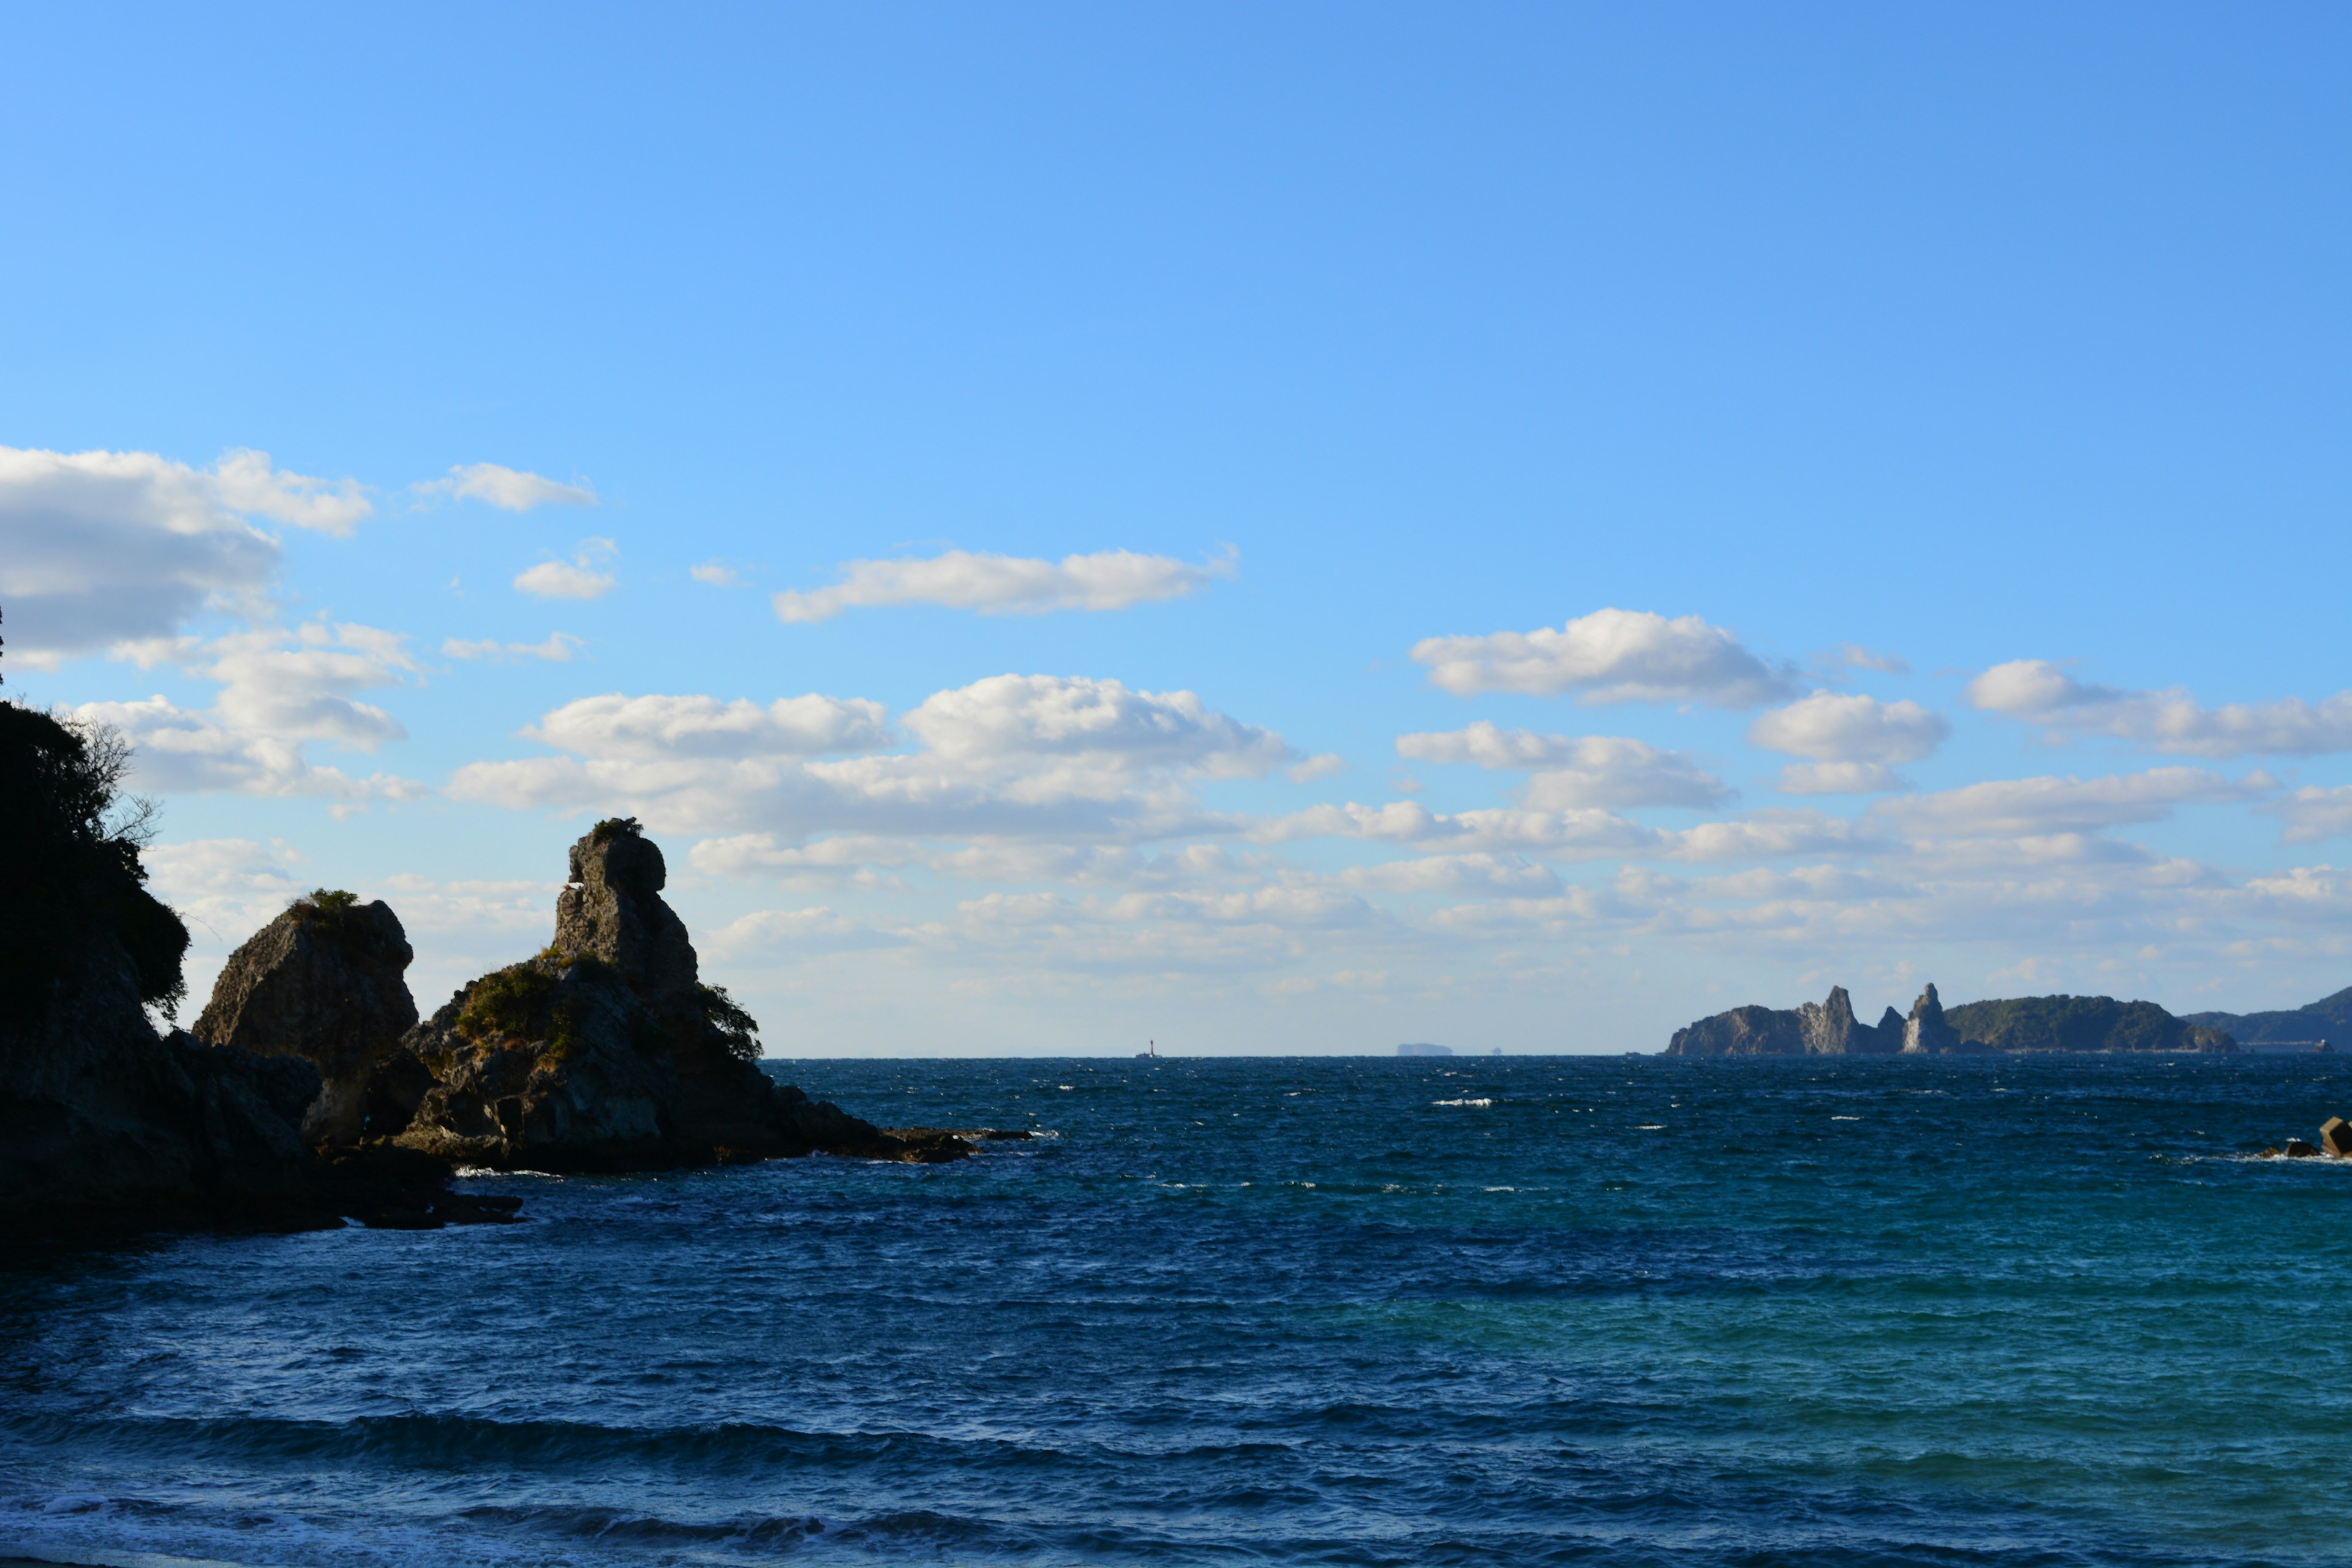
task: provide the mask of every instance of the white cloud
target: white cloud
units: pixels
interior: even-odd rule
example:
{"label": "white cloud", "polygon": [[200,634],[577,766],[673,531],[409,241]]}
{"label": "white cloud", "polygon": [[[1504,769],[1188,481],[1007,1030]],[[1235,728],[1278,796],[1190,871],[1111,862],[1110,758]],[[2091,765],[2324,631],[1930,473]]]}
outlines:
{"label": "white cloud", "polygon": [[536,597],[588,600],[597,599],[615,587],[616,578],[599,568],[618,553],[616,543],[609,538],[592,537],[583,541],[572,562],[547,561],[523,571],[512,581],[515,589]]}
{"label": "white cloud", "polygon": [[1348,869],[1336,879],[1343,885],[1408,894],[1546,896],[1559,890],[1559,877],[1547,867],[1517,856],[1475,853],[1423,857]]}
{"label": "white cloud", "polygon": [[374,509],[355,479],[326,480],[273,468],[267,452],[238,448],[225,455],[213,469],[214,487],[223,504],[232,512],[266,518],[346,538]]}
{"label": "white cloud", "polygon": [[247,608],[257,602],[280,559],[278,542],[245,520],[255,516],[345,535],[372,508],[354,480],[327,481],[272,469],[265,454],[231,451],[209,473],[147,453],[86,452],[74,454],[0,447],[0,605],[5,605],[9,651],[35,668],[123,640],[172,635],[189,616],[206,607]]}
{"label": "white cloud", "polygon": [[743,699],[729,702],[707,696],[625,696],[618,693],[576,700],[548,713],[523,735],[587,758],[650,760],[705,758],[796,757],[883,749],[896,743],[881,704],[866,700],[843,700],[814,694],[776,700],[763,708]]}
{"label": "white cloud", "polygon": [[912,939],[836,913],[826,906],[798,910],[767,910],[742,915],[713,933],[709,945],[714,955],[737,959],[766,951],[783,950],[797,957],[908,945]]}
{"label": "white cloud", "polygon": [[761,708],[704,698],[588,698],[551,713],[527,734],[574,755],[467,764],[451,779],[451,795],[513,807],[625,809],[661,827],[721,835],[768,832],[795,839],[822,833],[1130,842],[1219,829],[1189,788],[1193,779],[1261,776],[1295,757],[1280,737],[1208,709],[1191,692],[1134,692],[1115,680],[1005,676],[934,695],[904,719],[925,749],[910,755],[851,755],[836,761],[808,761],[810,752],[887,745],[882,710],[874,703],[811,697]]}
{"label": "white cloud", "polygon": [[2274,787],[2260,773],[2241,782],[2205,770],[2177,767],[2088,779],[2045,777],[1981,783],[1948,791],[1878,803],[1873,813],[1906,831],[1941,837],[2008,837],[2095,831],[2118,825],[2161,820],[2180,805],[2248,800]]}
{"label": "white cloud", "polygon": [[2286,824],[2282,836],[2286,842],[2312,842],[2352,833],[2352,786],[2320,787],[2307,786],[2294,790],[2281,799],[2256,808],[2283,819]]}
{"label": "white cloud", "polygon": [[1004,675],[933,695],[905,717],[906,726],[940,757],[968,763],[1018,757],[1053,756],[1084,760],[1095,765],[1118,769],[1175,768],[1217,777],[1259,777],[1296,759],[1296,754],[1278,735],[1210,710],[1190,690],[1161,693],[1131,690],[1116,679]]}
{"label": "white cloud", "polygon": [[2121,738],[2150,752],[2220,759],[2261,754],[2307,755],[2352,751],[2352,690],[2313,702],[2297,698],[2205,709],[2184,689],[2129,690],[2080,682],[2055,662],[2028,659],[2000,664],[1976,677],[1964,690],[1971,705],[2056,731]]}
{"label": "white cloud", "polygon": [[1928,756],[1950,732],[1949,721],[1911,700],[1885,702],[1863,695],[1816,691],[1791,704],[1758,716],[1747,733],[1751,743],[1770,750],[1822,762],[1894,764],[1917,761]]}
{"label": "white cloud", "polygon": [[309,761],[299,740],[240,731],[223,722],[215,713],[181,709],[161,695],[140,700],[84,703],[70,710],[78,719],[108,724],[122,731],[134,744],[132,782],[139,789],[166,794],[227,792],[267,796],[317,796],[355,805],[374,797],[401,802],[423,797],[424,785],[383,773],[360,779]]}
{"label": "white cloud", "polygon": [[78,716],[114,725],[135,742],[134,776],[141,787],[168,793],[226,791],[264,795],[318,795],[354,804],[367,799],[412,800],[425,793],[415,782],[380,773],[362,780],[308,760],[302,743],[320,740],[364,752],[405,737],[405,730],[387,710],[358,700],[356,692],[400,684],[416,668],[400,635],[356,624],[319,620],[292,628],[243,631],[215,639],[157,639],[123,645],[122,653],[144,668],[166,663],[221,687],[210,710],[184,710],[160,694],[142,700],[87,703],[73,710]]}
{"label": "white cloud", "polygon": [[1783,766],[1774,787],[1782,794],[1803,795],[1883,793],[1902,790],[1909,786],[1886,765],[1879,763],[1824,762]]}
{"label": "white cloud", "polygon": [[840,584],[808,592],[784,591],[773,596],[774,613],[785,623],[817,623],[853,607],[926,604],[992,614],[1040,614],[1062,610],[1108,611],[1189,595],[1213,579],[1234,574],[1233,553],[1199,564],[1121,550],[1066,556],[1061,562],[954,551],[932,558],[849,562],[841,567],[845,579]]}
{"label": "white cloud", "polygon": [[709,585],[722,587],[739,585],[744,581],[734,569],[718,562],[710,562],[695,565],[688,570],[693,580]]}
{"label": "white cloud", "polygon": [[505,510],[522,512],[545,505],[594,506],[598,502],[593,489],[583,484],[565,484],[531,473],[492,463],[452,466],[446,477],[414,486],[419,493],[457,499],[476,499]]}
{"label": "white cloud", "polygon": [[445,640],[440,649],[445,657],[461,660],[486,660],[502,662],[512,659],[526,658],[568,663],[583,643],[582,638],[558,630],[540,644],[500,643],[494,638],[472,641],[452,638]]}
{"label": "white cloud", "polygon": [[1461,697],[1504,691],[1546,696],[1575,691],[1586,704],[1633,700],[1702,704],[1724,708],[1749,707],[1790,694],[1790,673],[1766,666],[1729,632],[1692,615],[1676,618],[1611,608],[1594,612],[1555,629],[1426,638],[1411,648],[1412,658],[1431,668],[1431,683]]}
{"label": "white cloud", "polygon": [[1286,775],[1295,783],[1303,784],[1310,783],[1345,772],[1348,765],[1343,758],[1335,753],[1320,753],[1307,758],[1286,770]]}
{"label": "white cloud", "polygon": [[1810,668],[1822,679],[1836,679],[1855,669],[1866,669],[1881,673],[1899,675],[1909,673],[1910,668],[1906,660],[1895,654],[1869,648],[1850,642],[1814,655],[1810,661]]}
{"label": "white cloud", "polygon": [[241,942],[308,889],[295,870],[301,858],[281,839],[266,846],[249,839],[225,838],[155,844],[142,854],[154,893],[189,921],[194,933],[225,952]]}
{"label": "white cloud", "polygon": [[1537,770],[1528,782],[1524,805],[1540,810],[1590,807],[1713,806],[1730,797],[1729,788],[1684,753],[1664,751],[1635,740],[1614,737],[1576,737],[1504,729],[1481,721],[1460,731],[1406,734],[1394,742],[1400,756],[1427,763],[1472,764],[1489,769]]}

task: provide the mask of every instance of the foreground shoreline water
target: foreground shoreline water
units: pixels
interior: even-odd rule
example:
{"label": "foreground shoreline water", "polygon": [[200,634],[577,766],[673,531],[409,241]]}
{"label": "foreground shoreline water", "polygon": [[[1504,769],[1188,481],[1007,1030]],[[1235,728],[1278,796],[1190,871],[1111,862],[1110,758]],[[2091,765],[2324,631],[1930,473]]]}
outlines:
{"label": "foreground shoreline water", "polygon": [[2352,1425],[2312,1393],[2352,1363],[2327,1259],[2352,1206],[2352,1164],[2252,1157],[2344,1100],[2352,1076],[2326,1058],[1686,1061],[1658,1058],[884,1062],[802,1058],[794,1079],[902,1121],[1009,1124],[1051,1133],[949,1167],[811,1161],[643,1176],[485,1177],[528,1198],[525,1225],[466,1231],[180,1239],[1,1274],[0,1549],[72,1563],[156,1553],[288,1568],[319,1565],[877,1563],[1575,1562],[2239,1564],[2334,1562]]}

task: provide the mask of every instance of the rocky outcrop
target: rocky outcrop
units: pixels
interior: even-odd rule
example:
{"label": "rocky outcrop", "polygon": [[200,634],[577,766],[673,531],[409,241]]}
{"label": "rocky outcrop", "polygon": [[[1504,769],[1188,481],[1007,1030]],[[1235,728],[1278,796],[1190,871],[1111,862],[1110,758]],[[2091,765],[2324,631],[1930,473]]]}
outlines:
{"label": "rocky outcrop", "polygon": [[306,1145],[299,1123],[321,1087],[318,1068],[305,1059],[204,1046],[185,1034],[159,1037],[145,1009],[177,1002],[186,933],[177,916],[146,892],[137,837],[109,826],[128,749],[105,731],[70,727],[44,713],[0,702],[0,818],[10,829],[6,853],[0,855],[0,1234],[75,1239],[154,1228],[299,1228],[341,1225],[346,1215],[380,1223],[436,1225],[457,1218],[503,1217],[511,1205],[450,1194],[446,1166],[396,1158],[324,1159]]}
{"label": "rocky outcrop", "polygon": [[1743,1006],[1698,1021],[1675,1033],[1666,1051],[1670,1055],[1884,1055],[1899,1049],[1899,1036],[1889,1036],[1884,1024],[1875,1027],[1857,1022],[1847,991],[1834,986],[1823,1004],[1805,1004],[1793,1010],[1778,1010],[1758,1005]]}
{"label": "rocky outcrop", "polygon": [[207,1045],[307,1059],[320,1069],[321,1090],[301,1115],[304,1140],[346,1147],[357,1145],[365,1131],[365,1094],[375,1070],[418,1019],[404,974],[414,954],[394,912],[382,901],[361,902],[350,894],[322,890],[294,903],[236,951],[222,972],[193,1033]]}
{"label": "rocky outcrop", "polygon": [[369,1113],[388,1121],[399,1113],[395,1096],[382,1087],[399,1072],[429,1079],[395,1140],[400,1145],[473,1165],[572,1171],[654,1169],[820,1152],[929,1162],[969,1154],[969,1141],[894,1135],[771,1079],[757,1066],[756,1024],[719,988],[704,985],[685,925],[659,895],[667,882],[664,857],[631,820],[606,820],[570,849],[570,882],[558,899],[555,941],[537,957],[474,980],[409,1035],[375,1078]]}
{"label": "rocky outcrop", "polygon": [[1947,1020],[1935,985],[1929,982],[1916,999],[1904,1027],[1901,1049],[1903,1054],[1948,1054],[1958,1050],[1962,1043],[1959,1034]]}

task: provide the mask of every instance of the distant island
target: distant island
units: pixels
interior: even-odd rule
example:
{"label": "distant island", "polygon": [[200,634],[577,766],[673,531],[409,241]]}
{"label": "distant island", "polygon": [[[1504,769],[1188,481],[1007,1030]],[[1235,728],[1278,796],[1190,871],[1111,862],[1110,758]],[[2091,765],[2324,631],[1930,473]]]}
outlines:
{"label": "distant island", "polygon": [[2275,1045],[2309,1044],[2352,1039],[2352,986],[2297,1009],[2241,1015],[2218,1012],[2203,1012],[2183,1016],[2183,1022],[2225,1031],[2242,1045]]}
{"label": "distant island", "polygon": [[2310,1040],[2315,1048],[2333,1019],[2338,1035],[2352,1034],[2352,989],[2295,1012],[2251,1015],[2200,1014],[2179,1018],[2152,1002],[2060,995],[1972,1002],[1945,1009],[1932,983],[1925,987],[1907,1016],[1887,1007],[1875,1026],[1858,1022],[1844,987],[1833,987],[1824,1002],[1783,1010],[1751,1005],[1703,1018],[1675,1032],[1664,1054],[1676,1056],[1781,1055],[1941,1055],[2032,1052],[2129,1053],[2229,1053],[2240,1049],[2235,1026],[2247,1024],[2266,1031],[2251,1038]]}
{"label": "distant island", "polygon": [[1400,1057],[1450,1057],[1454,1054],[1451,1047],[1441,1044],[1426,1043],[1402,1043],[1396,1047],[1396,1054]]}

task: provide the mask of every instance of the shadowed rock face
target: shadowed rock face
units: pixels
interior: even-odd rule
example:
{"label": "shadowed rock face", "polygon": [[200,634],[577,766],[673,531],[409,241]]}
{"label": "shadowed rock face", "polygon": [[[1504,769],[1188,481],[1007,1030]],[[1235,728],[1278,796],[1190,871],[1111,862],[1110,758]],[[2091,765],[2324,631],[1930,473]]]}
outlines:
{"label": "shadowed rock face", "polygon": [[539,957],[472,981],[402,1043],[432,1080],[397,1139],[402,1145],[485,1167],[565,1170],[655,1169],[824,1152],[880,1158],[929,1160],[968,1154],[971,1144],[897,1137],[770,1079],[737,1050],[749,1037],[722,1026],[731,1009],[721,995],[700,985],[697,957],[683,923],[660,897],[667,872],[659,849],[628,823],[605,823],[571,847],[572,883],[559,895],[555,940]]}
{"label": "shadowed rock face", "polygon": [[113,796],[105,735],[69,728],[47,714],[0,701],[0,818],[12,837],[0,861],[0,1235],[79,1239],[156,1228],[284,1229],[339,1226],[347,1214],[374,1222],[433,1226],[458,1217],[504,1217],[496,1200],[460,1199],[448,1192],[445,1167],[384,1159],[323,1159],[306,1145],[298,1124],[320,1090],[319,1068],[304,1058],[206,1047],[184,1033],[159,1038],[144,1006],[177,997],[185,932],[175,916],[144,891],[136,840],[109,834],[104,825]]}
{"label": "shadowed rock face", "polygon": [[372,1072],[418,1019],[404,976],[414,954],[396,915],[383,902],[365,902],[298,901],[233,953],[193,1032],[205,1044],[309,1060],[319,1068],[321,1091],[304,1114],[302,1132],[309,1141],[354,1145],[363,1131],[363,1098]]}

